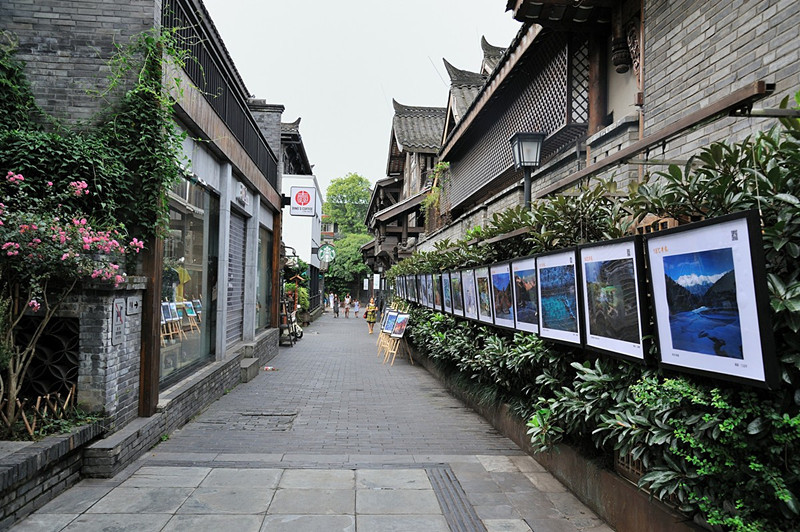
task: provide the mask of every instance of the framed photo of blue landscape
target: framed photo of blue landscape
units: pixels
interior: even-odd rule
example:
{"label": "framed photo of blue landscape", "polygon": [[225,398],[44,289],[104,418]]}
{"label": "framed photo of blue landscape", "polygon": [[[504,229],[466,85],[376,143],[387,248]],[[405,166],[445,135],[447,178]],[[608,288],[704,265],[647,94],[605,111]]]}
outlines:
{"label": "framed photo of blue landscape", "polygon": [[426,281],[427,301],[427,306],[432,309],[435,308],[434,301],[433,276],[432,274],[426,274],[425,277]]}
{"label": "framed photo of blue landscape", "polygon": [[478,321],[491,324],[495,323],[492,311],[492,304],[491,281],[488,267],[481,267],[474,270],[478,303]]}
{"label": "framed photo of blue landscape", "polygon": [[460,272],[451,272],[450,278],[451,290],[451,295],[454,315],[464,317],[464,307],[461,274]]}
{"label": "framed photo of blue landscape", "polygon": [[541,337],[573,344],[581,344],[581,326],[579,316],[578,270],[576,266],[576,249],[567,250],[537,256],[537,284],[540,306],[540,329],[539,333]]}
{"label": "framed photo of blue landscape", "polygon": [[641,237],[637,236],[617,240],[579,246],[579,263],[582,269],[583,326],[585,335],[585,348],[644,363],[647,347],[643,339],[650,332],[646,330],[648,323],[646,310],[647,305]]}
{"label": "framed photo of blue landscape", "polygon": [[443,312],[448,313],[452,313],[453,311],[451,289],[450,276],[450,272],[444,272],[442,275],[443,308]]}
{"label": "framed photo of blue landscape", "polygon": [[517,330],[535,333],[539,333],[539,307],[537,285],[536,262],[535,256],[512,261],[511,266],[514,289],[513,294],[514,298],[513,303],[515,321]]}
{"label": "framed photo of blue landscape", "polygon": [[492,291],[492,309],[494,316],[496,326],[510,328],[514,329],[513,298],[513,285],[511,275],[511,265],[508,261],[504,263],[495,264],[490,267],[490,272]]}
{"label": "framed photo of blue landscape", "polygon": [[475,280],[474,270],[469,269],[461,271],[463,297],[464,301],[464,316],[469,319],[476,320],[478,319],[478,307],[477,290]]}
{"label": "framed photo of blue landscape", "polygon": [[386,317],[383,324],[381,331],[385,333],[392,333],[397,317],[399,313],[397,310],[390,310],[386,313]]}
{"label": "framed photo of blue landscape", "polygon": [[778,371],[775,357],[759,218],[755,211],[746,211],[651,234],[645,239],[649,266],[650,284],[661,364],[665,367],[769,387],[777,385]]}

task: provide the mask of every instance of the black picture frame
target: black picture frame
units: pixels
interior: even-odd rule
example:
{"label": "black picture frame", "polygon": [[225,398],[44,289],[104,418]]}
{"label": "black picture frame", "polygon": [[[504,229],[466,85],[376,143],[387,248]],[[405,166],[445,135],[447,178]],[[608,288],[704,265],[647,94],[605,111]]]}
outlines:
{"label": "black picture frame", "polygon": [[387,333],[391,333],[394,327],[395,322],[399,311],[395,310],[390,310],[386,312],[386,316],[382,324],[381,332]]}
{"label": "black picture frame", "polygon": [[453,310],[451,288],[450,278],[451,272],[443,272],[442,275],[443,308],[443,313],[452,314]]}
{"label": "black picture frame", "polygon": [[538,282],[535,255],[511,260],[511,271],[513,287],[513,308],[515,324],[515,328],[520,331],[538,334],[539,330],[539,313]]}
{"label": "black picture frame", "polygon": [[492,297],[492,310],[495,326],[510,329],[515,329],[515,325],[513,307],[513,285],[511,273],[511,261],[507,261],[493,264],[489,267],[491,283]]}
{"label": "black picture frame", "polygon": [[685,225],[645,236],[649,286],[652,300],[656,339],[661,366],[667,369],[698,374],[772,389],[779,384],[779,370],[776,357],[759,215],[751,210]]}
{"label": "black picture frame", "polygon": [[539,335],[544,338],[572,345],[580,345],[582,341],[582,329],[580,291],[580,269],[577,265],[577,248],[568,249],[537,255],[537,287],[539,298]]}
{"label": "black picture frame", "polygon": [[433,309],[439,312],[443,312],[442,287],[442,273],[435,273],[432,275],[433,285],[433,299],[434,297]]}
{"label": "black picture frame", "polygon": [[392,331],[390,334],[390,338],[401,338],[404,336],[410,317],[410,315],[406,313],[399,313],[397,317]]}
{"label": "black picture frame", "polygon": [[464,317],[471,320],[478,320],[478,308],[477,287],[475,281],[474,269],[467,269],[461,271],[463,297],[464,299]]}
{"label": "black picture frame", "polygon": [[450,273],[451,294],[453,309],[452,313],[456,316],[464,317],[464,305],[462,284],[461,271],[456,271]]}
{"label": "black picture frame", "polygon": [[431,309],[435,308],[434,296],[433,281],[433,274],[430,273],[425,275],[426,280],[426,289],[428,302],[427,307]]}
{"label": "black picture frame", "polygon": [[494,318],[492,300],[492,287],[489,266],[483,266],[474,269],[478,302],[478,321],[482,323],[494,324]]}
{"label": "black picture frame", "polygon": [[583,313],[584,346],[587,350],[643,364],[648,359],[650,329],[649,324],[649,303],[646,288],[644,249],[642,236],[624,238],[578,246]]}

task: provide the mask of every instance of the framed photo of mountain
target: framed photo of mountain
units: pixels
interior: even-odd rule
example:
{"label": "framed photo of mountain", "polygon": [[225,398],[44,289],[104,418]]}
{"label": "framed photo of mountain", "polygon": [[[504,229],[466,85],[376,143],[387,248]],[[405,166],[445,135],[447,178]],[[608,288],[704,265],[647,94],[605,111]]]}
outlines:
{"label": "framed photo of mountain", "polygon": [[461,272],[451,272],[450,278],[451,290],[451,295],[454,315],[464,317],[464,306],[462,284]]}
{"label": "framed photo of mountain", "polygon": [[490,267],[490,274],[492,290],[492,308],[496,327],[497,326],[514,329],[513,296],[513,285],[511,275],[511,266],[509,262],[495,264]]}
{"label": "framed photo of mountain", "polygon": [[443,304],[443,312],[452,314],[453,310],[451,287],[450,276],[452,272],[446,272],[442,274],[442,282]]}
{"label": "framed photo of mountain", "polygon": [[584,344],[587,349],[644,363],[648,347],[643,339],[648,336],[647,297],[641,236],[627,238],[579,246],[579,263],[581,268],[583,311]]}
{"label": "framed photo of mountain", "polygon": [[490,273],[488,266],[474,269],[478,308],[478,321],[490,324],[494,324],[494,318],[492,310],[492,297]]}
{"label": "framed photo of mountain", "polygon": [[513,300],[514,316],[517,330],[535,333],[539,333],[539,308],[537,284],[536,261],[535,256],[512,261],[511,265],[513,284]]}
{"label": "framed photo of mountain", "polygon": [[396,318],[396,320],[392,331],[390,334],[390,338],[402,338],[404,335],[409,321],[410,315],[406,313],[399,313]]}
{"label": "framed photo of mountain", "polygon": [[578,279],[579,271],[576,265],[576,249],[571,249],[567,251],[560,251],[537,256],[537,286],[540,304],[539,321],[540,329],[539,333],[541,337],[573,344],[581,344],[581,330]]}
{"label": "framed photo of mountain", "polygon": [[433,304],[433,309],[440,312],[443,311],[442,292],[442,275],[439,273],[433,273],[432,276]]}
{"label": "framed photo of mountain", "polygon": [[469,269],[461,272],[462,286],[464,305],[464,316],[469,319],[476,320],[478,319],[478,305],[477,290],[475,280],[474,270]]}
{"label": "framed photo of mountain", "polygon": [[759,218],[755,211],[746,211],[651,234],[645,239],[649,267],[650,283],[661,364],[665,367],[769,387],[778,383],[778,370],[775,356]]}

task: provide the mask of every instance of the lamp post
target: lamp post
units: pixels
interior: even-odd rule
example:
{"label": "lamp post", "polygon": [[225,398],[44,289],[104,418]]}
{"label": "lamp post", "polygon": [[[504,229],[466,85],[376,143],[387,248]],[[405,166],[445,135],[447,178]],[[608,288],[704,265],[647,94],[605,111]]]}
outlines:
{"label": "lamp post", "polygon": [[540,132],[517,132],[510,140],[515,170],[523,168],[524,174],[524,189],[523,191],[525,208],[529,210],[531,202],[531,172],[540,165],[540,160],[542,143],[547,134]]}

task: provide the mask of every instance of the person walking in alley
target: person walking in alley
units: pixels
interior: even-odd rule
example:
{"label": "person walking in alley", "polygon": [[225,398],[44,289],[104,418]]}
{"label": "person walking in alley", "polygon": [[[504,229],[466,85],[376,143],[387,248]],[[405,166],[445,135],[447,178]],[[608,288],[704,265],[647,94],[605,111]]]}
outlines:
{"label": "person walking in alley", "polygon": [[368,324],[369,334],[373,334],[373,330],[377,317],[378,308],[375,303],[374,297],[369,299],[370,300],[365,310],[365,318]]}
{"label": "person walking in alley", "polygon": [[332,306],[335,319],[339,317],[339,313],[340,301],[338,295],[334,295],[333,298]]}
{"label": "person walking in alley", "polygon": [[349,318],[349,314],[351,302],[351,297],[349,293],[347,293],[344,299],[344,313],[346,318]]}
{"label": "person walking in alley", "polygon": [[360,311],[360,302],[357,298],[354,302],[354,312],[357,317]]}

